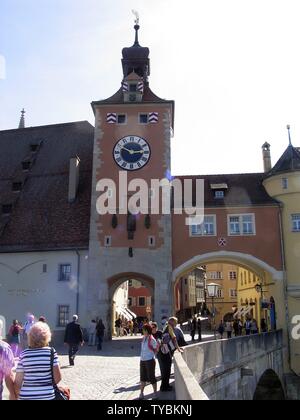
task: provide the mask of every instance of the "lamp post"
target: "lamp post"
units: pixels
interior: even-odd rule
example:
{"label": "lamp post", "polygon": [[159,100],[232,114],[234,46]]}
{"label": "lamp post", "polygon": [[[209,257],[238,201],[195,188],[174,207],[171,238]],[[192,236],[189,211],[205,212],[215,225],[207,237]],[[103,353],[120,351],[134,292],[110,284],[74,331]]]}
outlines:
{"label": "lamp post", "polygon": [[214,300],[218,295],[218,293],[219,285],[215,283],[209,283],[211,284],[207,284],[207,291],[208,295],[212,300],[213,321],[214,336],[216,340],[216,334],[215,315],[215,311]]}

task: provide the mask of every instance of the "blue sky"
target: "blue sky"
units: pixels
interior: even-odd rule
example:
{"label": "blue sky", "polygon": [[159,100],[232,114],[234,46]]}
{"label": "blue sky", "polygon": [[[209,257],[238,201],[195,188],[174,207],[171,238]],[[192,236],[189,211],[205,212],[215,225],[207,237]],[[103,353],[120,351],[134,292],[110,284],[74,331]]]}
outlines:
{"label": "blue sky", "polygon": [[90,106],[90,101],[108,97],[119,88],[122,76],[121,65],[121,49],[133,43],[133,16],[130,9],[138,9],[141,21],[140,43],[150,48],[151,67],[150,86],[160,97],[176,100],[175,131],[172,150],[173,174],[188,174],[253,172],[262,170],[261,146],[266,140],[271,143],[274,164],[289,142],[285,125],[290,123],[293,142],[300,147],[300,78],[299,45],[300,33],[298,0],[190,0],[184,3],[178,0],[116,0],[112,2],[105,0],[0,0],[0,54],[5,58],[6,78],[1,80],[0,70],[0,129],[16,128],[21,108],[26,107],[26,124],[30,126],[88,119],[93,124],[93,116]]}

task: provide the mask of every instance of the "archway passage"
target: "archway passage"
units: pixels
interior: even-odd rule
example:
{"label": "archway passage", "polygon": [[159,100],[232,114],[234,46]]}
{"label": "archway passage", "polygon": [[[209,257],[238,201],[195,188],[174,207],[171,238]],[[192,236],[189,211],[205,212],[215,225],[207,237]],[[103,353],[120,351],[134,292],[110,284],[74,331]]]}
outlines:
{"label": "archway passage", "polygon": [[277,374],[273,370],[269,369],[263,374],[258,383],[254,395],[253,400],[285,400],[285,394],[283,389],[282,384]]}
{"label": "archway passage", "polygon": [[136,334],[140,332],[142,323],[146,320],[154,319],[154,280],[142,274],[136,273],[123,273],[108,280],[109,292],[109,296],[111,304],[110,312],[108,316],[111,327],[112,336],[123,336],[129,334]]}

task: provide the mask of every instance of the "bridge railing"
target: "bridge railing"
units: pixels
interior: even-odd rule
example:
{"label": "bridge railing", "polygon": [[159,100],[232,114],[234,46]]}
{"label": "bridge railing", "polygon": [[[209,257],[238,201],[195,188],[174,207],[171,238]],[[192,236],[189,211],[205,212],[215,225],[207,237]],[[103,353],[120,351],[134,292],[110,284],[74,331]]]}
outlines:
{"label": "bridge railing", "polygon": [[253,359],[282,349],[283,345],[282,330],[267,333],[233,338],[229,340],[217,340],[186,346],[183,354],[175,353],[174,360],[176,393],[177,399],[184,399],[189,400],[193,399],[202,400],[209,399],[201,387],[202,384],[212,378],[223,374],[227,371],[240,366],[244,366]]}

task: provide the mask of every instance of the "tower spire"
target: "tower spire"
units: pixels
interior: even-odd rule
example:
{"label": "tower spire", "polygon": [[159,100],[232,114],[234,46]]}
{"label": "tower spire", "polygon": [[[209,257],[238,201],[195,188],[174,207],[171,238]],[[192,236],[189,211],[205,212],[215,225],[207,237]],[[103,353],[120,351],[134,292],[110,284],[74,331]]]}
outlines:
{"label": "tower spire", "polygon": [[134,15],[136,19],[135,20],[135,27],[134,25],[135,33],[135,41],[134,45],[139,45],[138,36],[138,32],[140,28],[139,21],[139,14],[136,10],[132,10],[132,12]]}
{"label": "tower spire", "polygon": [[21,112],[21,116],[19,124],[19,128],[18,126],[19,129],[24,129],[25,127],[25,114],[26,112],[24,108],[23,108]]}
{"label": "tower spire", "polygon": [[289,140],[289,145],[292,146],[292,144],[290,132],[290,125],[287,125],[288,134]]}

